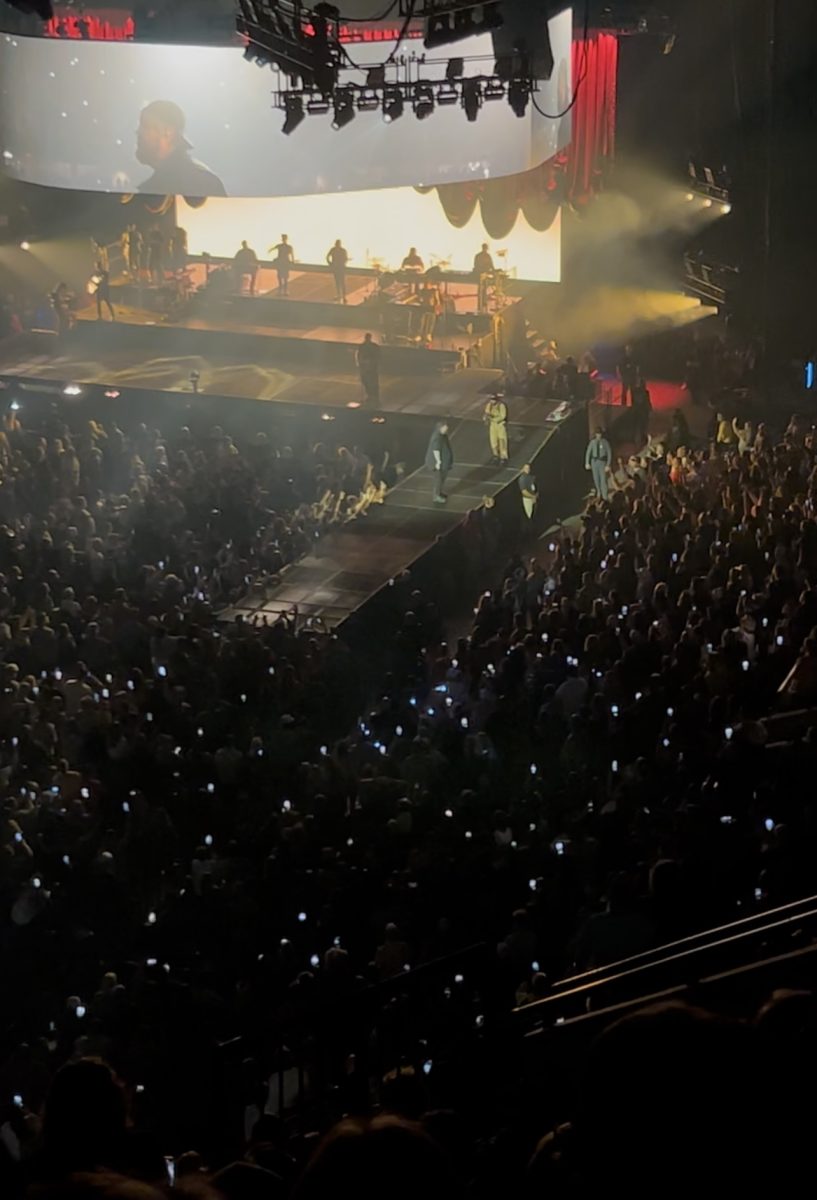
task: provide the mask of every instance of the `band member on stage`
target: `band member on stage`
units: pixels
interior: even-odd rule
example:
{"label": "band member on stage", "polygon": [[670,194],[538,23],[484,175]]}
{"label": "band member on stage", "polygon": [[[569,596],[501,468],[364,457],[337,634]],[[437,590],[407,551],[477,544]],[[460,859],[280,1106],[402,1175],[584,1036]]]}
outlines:
{"label": "band member on stage", "polygon": [[481,314],[486,311],[488,306],[488,282],[494,271],[493,260],[487,243],[483,243],[480,251],[475,255],[473,267],[473,271],[478,281],[479,288],[478,297],[478,310]]}
{"label": "band member on stage", "polygon": [[164,274],[164,262],[165,238],[160,226],[156,225],[148,232],[147,241],[147,269],[152,283],[157,286],[163,282]]}
{"label": "band member on stage", "polygon": [[360,378],[364,393],[364,404],[378,404],[380,397],[379,368],[381,353],[381,347],[373,341],[372,334],[367,332],[357,351],[356,357]]}
{"label": "band member on stage", "polygon": [[109,271],[110,267],[108,247],[105,243],[95,238],[91,238],[95,267],[101,265],[104,270]]}
{"label": "band member on stage", "polygon": [[494,263],[487,243],[483,243],[479,252],[475,255],[473,267],[474,273],[478,277],[494,271]]}
{"label": "band member on stage", "polygon": [[176,226],[172,231],[169,241],[169,254],[172,272],[184,271],[187,267],[188,253],[188,239],[187,230],[180,226]]}
{"label": "band member on stage", "polygon": [[443,490],[446,479],[454,464],[453,451],[449,437],[449,426],[447,421],[443,420],[436,425],[429,442],[426,454],[425,465],[433,473],[434,481],[434,502],[438,504],[445,504],[448,498]]}
{"label": "band member on stage", "polygon": [[283,296],[288,296],[288,286],[290,270],[295,260],[294,251],[288,240],[288,235],[282,233],[280,242],[274,246],[270,247],[268,252],[276,254],[272,264],[278,276],[278,293]]}
{"label": "band member on stage", "polygon": [[617,372],[621,385],[621,406],[626,406],[633,403],[635,388],[641,384],[641,373],[639,365],[636,359],[632,345],[627,344],[625,348],[621,359],[617,366]]}
{"label": "band member on stage", "polygon": [[128,275],[130,268],[130,248],[131,228],[129,225],[122,233],[119,240],[120,250],[124,266],[124,273]]}
{"label": "band member on stage", "polygon": [[346,305],[347,301],[346,290],[346,270],[350,256],[338,238],[327,255],[327,262],[330,266],[334,278],[336,290],[336,300]]}
{"label": "band member on stage", "polygon": [[127,264],[129,273],[133,279],[139,279],[143,268],[144,244],[142,233],[133,223],[128,229],[128,253]]}
{"label": "band member on stage", "polygon": [[249,295],[254,295],[259,266],[259,262],[256,252],[248,246],[247,240],[241,242],[241,247],[234,257],[233,263],[235,280],[235,290],[239,292],[243,291],[244,278],[248,276],[250,280]]}
{"label": "band member on stage", "polygon": [[[416,247],[411,247],[408,253],[404,258],[401,265],[401,270],[410,272],[414,274],[418,275],[424,271],[424,261],[418,253]],[[412,281],[411,288],[411,293],[416,294],[417,288],[417,284]]]}
{"label": "band member on stage", "polygon": [[147,105],[141,112],[137,137],[136,160],[153,169],[153,175],[139,185],[139,192],[157,195],[181,195],[189,197],[226,196],[226,191],[221,180],[203,164],[193,159],[190,153],[191,145],[184,136],[185,116],[181,108],[172,101],[158,100]]}
{"label": "band member on stage", "polygon": [[420,308],[420,336],[425,343],[430,345],[433,340],[437,319],[441,311],[441,302],[439,290],[435,284],[430,282],[424,282],[416,298]]}
{"label": "band member on stage", "polygon": [[98,320],[102,320],[102,305],[106,304],[112,321],[117,319],[111,302],[110,279],[109,271],[104,266],[102,262],[97,262],[95,274],[92,278],[92,283],[95,287],[95,292]]}
{"label": "band member on stage", "polygon": [[57,319],[57,336],[63,336],[72,330],[76,323],[73,308],[75,298],[73,293],[65,282],[59,282],[50,295],[50,300]]}
{"label": "band member on stage", "polygon": [[508,443],[508,407],[501,395],[494,395],[489,400],[484,409],[484,422],[488,428],[492,462],[504,465],[508,463],[509,456]]}
{"label": "band member on stage", "polygon": [[416,247],[411,247],[408,253],[403,260],[401,266],[402,270],[419,272],[424,270],[424,261],[418,253]]}

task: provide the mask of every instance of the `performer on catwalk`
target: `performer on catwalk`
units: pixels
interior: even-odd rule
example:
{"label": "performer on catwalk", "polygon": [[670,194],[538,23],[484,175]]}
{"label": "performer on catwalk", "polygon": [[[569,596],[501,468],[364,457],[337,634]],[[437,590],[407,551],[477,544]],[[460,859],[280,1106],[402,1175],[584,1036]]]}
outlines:
{"label": "performer on catwalk", "polygon": [[525,464],[519,477],[518,484],[525,516],[529,521],[533,519],[538,501],[538,486],[530,464]]}
{"label": "performer on catwalk", "polygon": [[508,440],[508,407],[502,396],[494,395],[488,401],[484,410],[484,421],[488,428],[492,462],[506,465],[509,459]]}
{"label": "performer on catwalk", "polygon": [[444,420],[437,423],[429,441],[425,462],[426,468],[432,472],[434,481],[434,504],[446,504],[448,497],[444,490],[446,479],[454,464],[453,451],[449,437],[449,424]]}
{"label": "performer on catwalk", "polygon": [[374,342],[371,333],[367,332],[362,343],[358,347],[356,357],[360,378],[364,393],[364,404],[378,404],[380,399],[379,368],[381,352],[380,346]]}
{"label": "performer on catwalk", "polygon": [[588,443],[585,456],[585,469],[592,472],[593,484],[598,498],[606,501],[609,495],[608,480],[608,475],[612,465],[612,450],[609,442],[599,427]]}

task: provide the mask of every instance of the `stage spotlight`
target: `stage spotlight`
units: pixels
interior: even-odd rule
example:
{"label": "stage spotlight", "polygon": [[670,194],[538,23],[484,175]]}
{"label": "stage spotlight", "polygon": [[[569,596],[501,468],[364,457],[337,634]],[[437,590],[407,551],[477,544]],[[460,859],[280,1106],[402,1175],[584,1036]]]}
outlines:
{"label": "stage spotlight", "polygon": [[26,240],[23,240],[20,244],[20,249],[24,251],[29,251],[31,247],[30,243]]}
{"label": "stage spotlight", "polygon": [[728,215],[732,211],[732,207],[730,203],[724,203],[721,208],[721,213],[724,215]]}
{"label": "stage spotlight", "polygon": [[688,192],[685,197],[687,202],[692,202],[695,198],[693,193],[689,192]]}
{"label": "stage spotlight", "polygon": [[467,119],[471,122],[476,122],[482,102],[482,95],[479,80],[470,78],[463,81],[463,90],[462,100]]}
{"label": "stage spotlight", "polygon": [[441,84],[438,89],[437,94],[437,104],[441,106],[448,106],[457,104],[459,101],[459,92],[454,84]]}
{"label": "stage spotlight", "polygon": [[486,82],[483,93],[483,99],[489,101],[503,99],[505,95],[505,85],[501,80],[493,79]]}
{"label": "stage spotlight", "polygon": [[357,409],[361,407],[361,401],[348,401],[346,407],[350,409]]}
{"label": "stage spotlight", "polygon": [[508,92],[508,101],[513,111],[518,118],[523,118],[526,113],[530,97],[530,88],[527,80],[517,79],[509,83]]}
{"label": "stage spotlight", "polygon": [[462,78],[464,71],[464,59],[460,57],[449,59],[446,74],[446,78],[449,82],[458,79]]}
{"label": "stage spotlight", "polygon": [[308,100],[306,108],[309,115],[323,115],[329,112],[330,105],[329,101],[324,97],[316,98]]}
{"label": "stage spotlight", "polygon": [[357,101],[357,105],[358,111],[376,111],[380,106],[380,99],[373,91],[368,91],[361,94]]}
{"label": "stage spotlight", "polygon": [[413,109],[417,118],[421,120],[427,118],[433,113],[435,105],[434,94],[433,88],[429,85],[425,84],[418,84],[414,90]]}
{"label": "stage spotlight", "polygon": [[66,396],[74,397],[81,394],[82,390],[77,384],[68,384],[63,390],[63,394]]}
{"label": "stage spotlight", "polygon": [[713,204],[713,202],[711,198],[707,198],[704,202],[704,207],[707,208],[712,208]]}
{"label": "stage spotlight", "polygon": [[334,105],[334,114],[332,124],[332,128],[336,130],[342,129],[352,121],[356,114],[353,91],[346,89],[340,89],[335,92]]}
{"label": "stage spotlight", "polygon": [[289,94],[285,98],[285,119],[283,127],[283,134],[290,135],[301,124],[305,117],[303,100],[300,96]]}
{"label": "stage spotlight", "polygon": [[390,123],[398,119],[403,115],[404,109],[404,103],[402,95],[398,89],[390,88],[385,90],[383,101],[383,119],[386,123]]}

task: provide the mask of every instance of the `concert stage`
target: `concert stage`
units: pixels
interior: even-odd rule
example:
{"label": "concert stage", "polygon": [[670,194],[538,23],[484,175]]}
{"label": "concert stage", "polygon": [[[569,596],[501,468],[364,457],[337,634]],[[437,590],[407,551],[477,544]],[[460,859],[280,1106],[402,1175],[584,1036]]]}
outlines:
{"label": "concert stage", "polygon": [[10,372],[91,383],[190,391],[193,375],[200,391],[262,399],[354,406],[363,399],[355,355],[366,331],[373,331],[380,346],[381,410],[461,415],[481,399],[483,388],[496,382],[515,346],[526,352],[523,301],[532,286],[509,280],[500,311],[485,314],[472,311],[478,304],[479,281],[453,272],[441,274],[435,285],[445,302],[445,311],[435,319],[430,341],[413,332],[424,315],[412,301],[422,278],[397,271],[385,288],[383,273],[349,270],[347,278],[348,304],[334,302],[334,280],[326,268],[304,267],[290,273],[288,297],[277,296],[277,274],[267,267],[258,272],[255,295],[237,291],[231,270],[222,271],[222,288],[204,287],[208,271],[214,276],[213,264],[194,263],[190,269],[194,289],[181,305],[175,285],[168,277],[157,287],[119,275],[111,289],[117,320],[98,319],[94,298],[84,294],[75,328],[60,338],[43,329],[11,340],[0,348],[0,365]]}
{"label": "concert stage", "polygon": [[[498,291],[493,283],[482,299],[489,311],[480,312],[480,282],[462,273],[434,271],[433,278],[409,272],[347,271],[347,304],[335,299],[335,281],[326,267],[302,266],[290,273],[287,297],[279,294],[277,273],[265,265],[256,276],[254,294],[249,294],[250,276],[244,276],[241,288],[229,264],[212,260],[206,265],[199,261],[188,267],[189,291],[179,292],[178,280],[166,278],[159,286],[121,276],[111,286],[117,321],[98,321],[95,301],[88,295],[77,313],[79,329],[73,336],[87,345],[104,345],[106,350],[136,348],[146,327],[151,330],[154,349],[160,353],[208,354],[219,348],[260,364],[275,364],[285,360],[319,369],[355,370],[355,352],[365,332],[372,332],[381,347],[381,373],[388,375],[446,373],[466,364],[490,367],[504,365],[510,331],[516,329],[518,303],[534,286],[503,278]],[[425,285],[433,288],[434,303],[420,303]]]}

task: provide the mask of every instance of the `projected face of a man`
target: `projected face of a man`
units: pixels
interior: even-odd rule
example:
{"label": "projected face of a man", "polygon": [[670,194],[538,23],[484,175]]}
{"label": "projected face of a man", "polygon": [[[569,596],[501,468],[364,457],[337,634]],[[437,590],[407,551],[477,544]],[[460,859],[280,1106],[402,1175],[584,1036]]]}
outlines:
{"label": "projected face of a man", "polygon": [[179,129],[147,110],[141,114],[137,137],[136,159],[145,166],[156,167],[177,151],[180,139]]}

